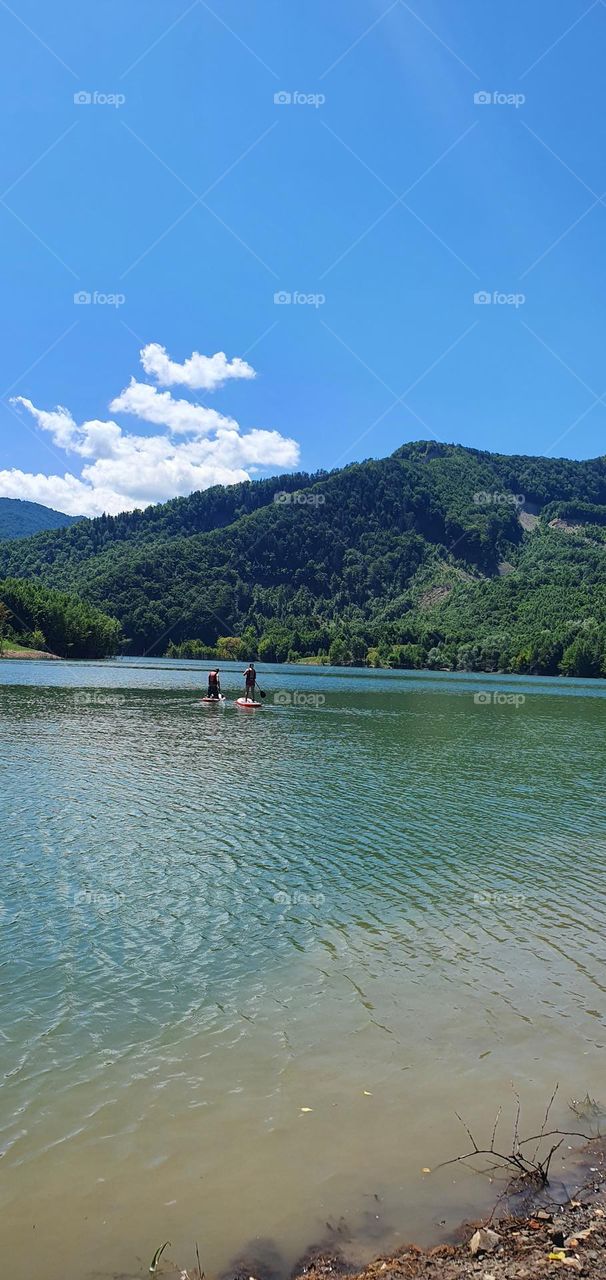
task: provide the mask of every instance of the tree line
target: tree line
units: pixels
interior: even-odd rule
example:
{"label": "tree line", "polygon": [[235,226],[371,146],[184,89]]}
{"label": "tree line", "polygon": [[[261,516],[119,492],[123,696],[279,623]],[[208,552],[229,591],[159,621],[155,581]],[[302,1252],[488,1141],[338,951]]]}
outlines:
{"label": "tree line", "polygon": [[606,464],[603,458],[586,461],[513,457],[428,442],[405,445],[389,458],[358,463],[328,474],[294,475],[205,491],[138,512],[94,520],[18,542],[0,544],[0,575],[37,579],[51,587],[73,593],[121,623],[130,653],[187,654],[213,659],[225,656],[282,662],[289,659],[452,670],[519,671],[540,674],[603,674],[606,576]]}
{"label": "tree line", "polygon": [[11,643],[20,647],[45,650],[64,658],[96,658],[110,656],[118,652],[122,637],[121,626],[117,620],[106,615],[89,603],[73,595],[53,590],[39,583],[15,579],[0,581],[0,635],[4,649],[10,649]]}

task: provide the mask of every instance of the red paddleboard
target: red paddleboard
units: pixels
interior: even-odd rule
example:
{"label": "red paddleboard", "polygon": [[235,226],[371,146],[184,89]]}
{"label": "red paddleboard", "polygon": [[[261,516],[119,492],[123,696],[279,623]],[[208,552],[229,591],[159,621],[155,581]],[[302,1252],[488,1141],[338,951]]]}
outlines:
{"label": "red paddleboard", "polygon": [[225,702],[226,700],[225,696],[221,695],[220,697],[216,698],[207,696],[202,698],[201,702],[205,704],[217,705]]}
{"label": "red paddleboard", "polygon": [[254,701],[243,697],[236,699],[236,706],[246,710],[262,708],[262,702]]}

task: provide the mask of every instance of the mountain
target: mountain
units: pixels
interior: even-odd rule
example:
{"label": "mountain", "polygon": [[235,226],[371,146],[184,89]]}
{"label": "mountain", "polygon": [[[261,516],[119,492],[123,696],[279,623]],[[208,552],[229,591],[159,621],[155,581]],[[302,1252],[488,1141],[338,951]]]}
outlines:
{"label": "mountain", "polygon": [[139,512],[97,519],[0,546],[0,576],[34,577],[55,588],[71,590],[120,620],[133,652],[165,652],[169,643],[199,655],[210,650],[275,660],[327,654],[337,662],[362,661],[386,665],[598,675],[606,673],[606,458],[583,461],[510,456],[423,441],[403,446],[386,459],[355,464],[329,474],[287,476],[225,488],[218,487]]}
{"label": "mountain", "polygon": [[66,515],[36,503],[18,499],[0,498],[0,540],[25,538],[44,530],[52,530],[73,524],[78,518]]}

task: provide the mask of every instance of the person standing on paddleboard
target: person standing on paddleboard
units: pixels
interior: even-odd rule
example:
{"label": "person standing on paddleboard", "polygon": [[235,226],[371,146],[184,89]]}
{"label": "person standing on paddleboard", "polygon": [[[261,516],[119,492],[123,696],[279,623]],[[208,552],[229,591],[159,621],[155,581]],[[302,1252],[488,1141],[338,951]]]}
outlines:
{"label": "person standing on paddleboard", "polygon": [[256,681],[256,671],[253,663],[251,662],[246,670],[243,674],[245,678],[246,694],[246,698],[254,702],[254,700]]}
{"label": "person standing on paddleboard", "polygon": [[208,679],[208,692],[207,696],[210,698],[217,699],[220,697],[220,690],[219,669],[217,668],[209,672]]}

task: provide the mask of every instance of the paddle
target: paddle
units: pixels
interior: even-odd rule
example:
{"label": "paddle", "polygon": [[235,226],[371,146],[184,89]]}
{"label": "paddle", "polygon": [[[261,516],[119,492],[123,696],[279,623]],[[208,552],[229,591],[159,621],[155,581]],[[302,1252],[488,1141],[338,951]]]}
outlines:
{"label": "paddle", "polygon": [[256,681],[253,687],[253,700],[254,698],[254,693],[256,688],[259,695],[262,700],[266,698],[266,692],[262,690]]}

